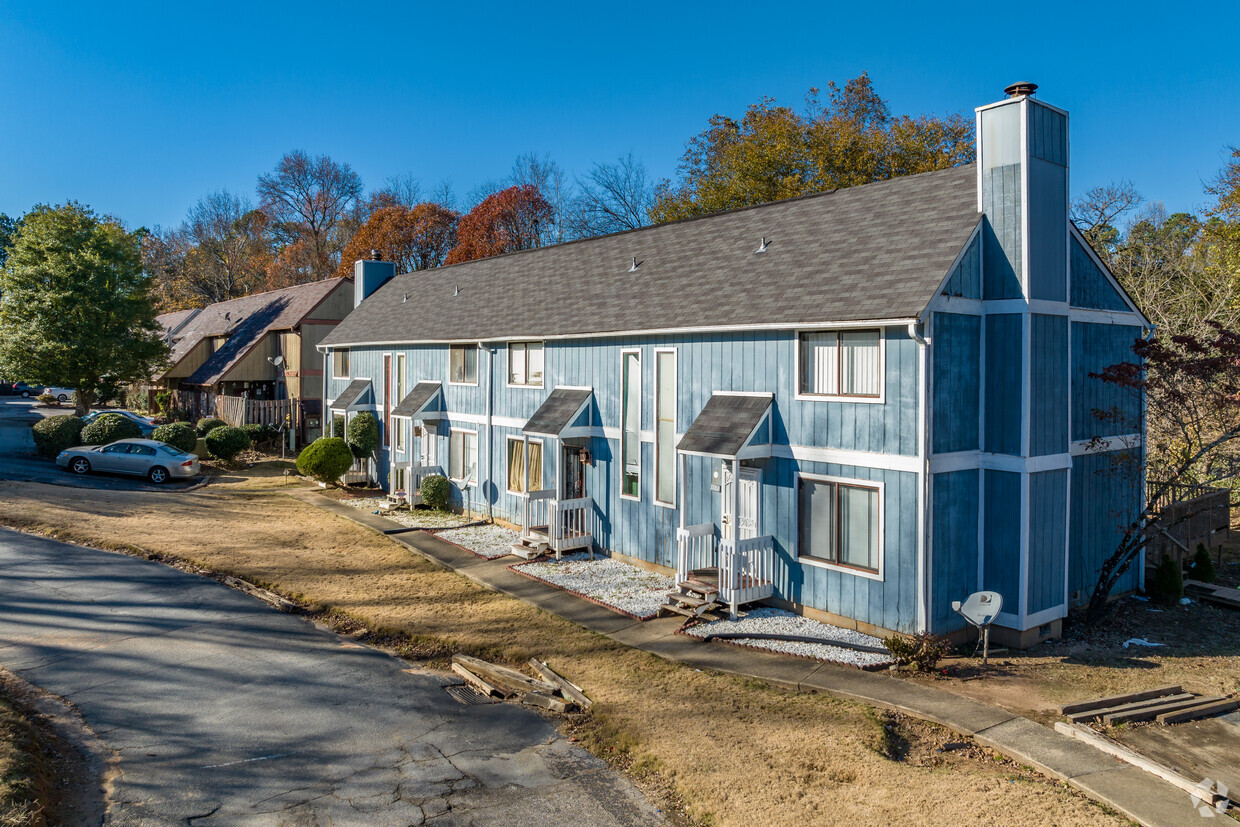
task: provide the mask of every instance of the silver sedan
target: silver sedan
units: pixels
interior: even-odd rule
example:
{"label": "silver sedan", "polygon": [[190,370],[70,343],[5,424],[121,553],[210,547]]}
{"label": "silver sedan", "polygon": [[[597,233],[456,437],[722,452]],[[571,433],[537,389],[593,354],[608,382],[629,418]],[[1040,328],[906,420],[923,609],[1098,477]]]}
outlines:
{"label": "silver sedan", "polygon": [[197,476],[200,470],[198,457],[167,444],[153,440],[136,438],[119,440],[104,446],[81,446],[62,451],[56,458],[57,465],[78,474],[99,471],[143,476],[153,483],[163,483],[174,477],[181,478]]}

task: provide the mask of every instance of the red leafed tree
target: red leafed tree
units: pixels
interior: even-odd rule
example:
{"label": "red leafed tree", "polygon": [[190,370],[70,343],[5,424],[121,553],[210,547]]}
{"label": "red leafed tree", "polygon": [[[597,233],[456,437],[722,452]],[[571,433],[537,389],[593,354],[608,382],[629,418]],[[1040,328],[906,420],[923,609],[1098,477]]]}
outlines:
{"label": "red leafed tree", "polygon": [[434,268],[443,264],[447,255],[456,245],[459,214],[439,204],[427,202],[409,208],[398,205],[384,206],[376,209],[343,250],[337,276],[351,276],[354,261],[367,257],[371,249],[378,250],[384,260],[395,262],[401,273]]}
{"label": "red leafed tree", "polygon": [[540,246],[545,229],[553,220],[554,211],[551,205],[533,185],[521,185],[507,188],[486,198],[460,220],[457,235],[457,245],[447,256],[445,263],[452,264]]}

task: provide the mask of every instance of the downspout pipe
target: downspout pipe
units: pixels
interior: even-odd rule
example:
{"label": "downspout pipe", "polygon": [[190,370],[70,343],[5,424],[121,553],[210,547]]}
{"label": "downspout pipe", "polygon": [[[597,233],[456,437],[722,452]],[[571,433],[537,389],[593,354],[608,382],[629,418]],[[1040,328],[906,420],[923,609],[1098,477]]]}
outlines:
{"label": "downspout pipe", "polygon": [[487,354],[487,374],[488,378],[485,414],[487,438],[486,451],[485,484],[482,489],[483,496],[487,504],[488,522],[494,523],[493,499],[490,492],[493,458],[493,404],[495,379],[494,374],[495,349],[490,347],[485,343],[479,340],[478,347],[485,350]]}
{"label": "downspout pipe", "polygon": [[933,608],[931,604],[932,588],[931,584],[932,572],[931,559],[933,555],[932,532],[932,512],[930,500],[931,479],[930,468],[930,434],[931,426],[929,404],[930,391],[929,368],[929,347],[932,340],[924,335],[924,322],[920,319],[908,323],[908,336],[918,344],[919,389],[918,402],[919,451],[921,462],[921,489],[918,500],[919,520],[921,535],[918,543],[919,561],[918,570],[920,605],[916,625],[920,631],[930,631],[933,620]]}

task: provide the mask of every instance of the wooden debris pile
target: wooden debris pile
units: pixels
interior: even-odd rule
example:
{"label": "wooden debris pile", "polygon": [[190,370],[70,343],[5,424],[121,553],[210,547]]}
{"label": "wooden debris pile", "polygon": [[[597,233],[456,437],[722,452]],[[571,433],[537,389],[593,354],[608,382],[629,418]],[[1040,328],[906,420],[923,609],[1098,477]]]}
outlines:
{"label": "wooden debris pile", "polygon": [[1063,705],[1060,712],[1073,724],[1098,720],[1107,725],[1155,720],[1158,724],[1172,724],[1230,712],[1240,707],[1240,699],[1224,696],[1204,697],[1183,691],[1179,684],[1147,690]]}
{"label": "wooden debris pile", "polygon": [[1207,583],[1187,578],[1184,582],[1185,594],[1200,600],[1235,609],[1240,609],[1240,589]]}
{"label": "wooden debris pile", "polygon": [[562,713],[589,709],[593,703],[578,686],[568,681],[550,668],[546,663],[535,659],[529,660],[529,665],[540,677],[534,678],[518,671],[484,661],[467,655],[457,654],[452,657],[452,670],[468,684],[482,694],[506,700],[519,696],[522,703],[540,707]]}

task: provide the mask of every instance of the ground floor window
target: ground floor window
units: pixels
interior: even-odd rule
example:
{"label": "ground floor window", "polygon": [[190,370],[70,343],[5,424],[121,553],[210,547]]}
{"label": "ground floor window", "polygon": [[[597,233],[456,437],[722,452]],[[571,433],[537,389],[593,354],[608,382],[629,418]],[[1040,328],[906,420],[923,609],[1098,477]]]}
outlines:
{"label": "ground floor window", "polygon": [[[512,493],[525,493],[526,453],[524,439],[510,437],[507,444],[508,450],[507,461],[508,477],[507,490]],[[529,482],[531,491],[537,491],[543,488],[542,470],[543,462],[541,442],[532,440],[529,443]]]}
{"label": "ground floor window", "polygon": [[453,430],[450,433],[449,456],[449,476],[455,481],[465,481],[475,477],[477,460],[477,432]]}
{"label": "ground floor window", "polygon": [[875,573],[879,572],[880,540],[880,506],[881,492],[879,487],[831,480],[802,477],[799,482],[798,500],[799,510],[799,531],[798,556],[805,558]]}
{"label": "ground floor window", "polygon": [[393,470],[393,480],[391,488],[392,491],[406,491],[406,469],[402,467],[398,467]]}

